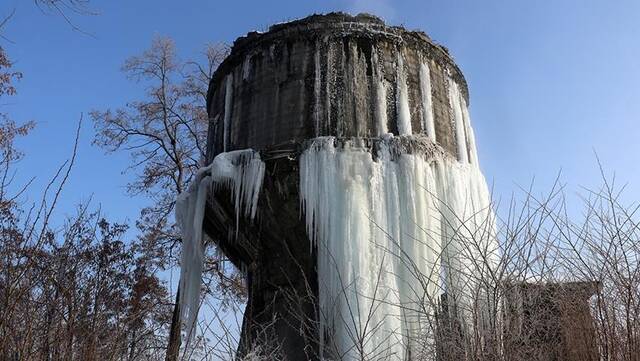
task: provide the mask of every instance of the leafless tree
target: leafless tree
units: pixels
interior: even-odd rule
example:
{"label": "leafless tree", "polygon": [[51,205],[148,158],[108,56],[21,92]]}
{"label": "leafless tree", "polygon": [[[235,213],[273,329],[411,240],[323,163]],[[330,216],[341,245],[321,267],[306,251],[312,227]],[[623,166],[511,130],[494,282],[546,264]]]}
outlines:
{"label": "leafless tree", "polygon": [[35,5],[44,12],[51,12],[63,18],[67,24],[71,26],[72,29],[85,34],[88,34],[76,25],[73,20],[73,15],[96,15],[95,11],[91,10],[90,6],[91,0],[34,0]]}
{"label": "leafless tree", "polygon": [[[203,54],[204,62],[180,60],[176,53],[174,42],[167,38],[156,38],[149,49],[125,61],[122,71],[132,80],[145,87],[147,93],[143,99],[131,102],[123,109],[91,112],[97,132],[95,143],[110,152],[121,151],[129,153],[133,159],[129,169],[139,172],[135,180],[127,186],[131,195],[143,194],[151,198],[151,205],[143,209],[137,225],[141,232],[145,249],[161,267],[169,268],[176,264],[175,251],[180,241],[172,215],[174,207],[175,195],[184,191],[202,163],[206,150],[208,119],[206,108],[206,96],[210,79],[218,65],[226,55],[228,49],[223,45],[207,45]],[[212,287],[216,296],[242,298],[244,294],[242,279],[225,258],[214,250],[207,263],[209,272],[217,277],[217,287]],[[180,323],[178,305],[176,301],[170,346],[169,359],[177,358]]]}
{"label": "leafless tree", "polygon": [[[105,220],[98,210],[91,210],[89,203],[80,205],[75,215],[62,220],[56,209],[74,165],[77,153],[81,121],[79,122],[74,145],[68,160],[62,163],[41,192],[33,191],[31,180],[19,185],[15,179],[19,168],[23,153],[15,147],[16,139],[28,136],[35,123],[18,124],[3,112],[0,116],[0,360],[161,360],[164,356],[170,304],[165,284],[158,278],[155,266],[136,242],[123,239],[128,226]],[[0,52],[0,100],[17,92],[13,83],[21,75],[11,70],[11,64],[5,54]]]}
{"label": "leafless tree", "polygon": [[152,46],[141,55],[130,58],[124,64],[123,71],[131,79],[146,88],[146,94],[143,99],[131,102],[124,108],[113,110],[91,112],[97,133],[94,143],[111,152],[121,151],[131,154],[132,162],[128,169],[139,172],[133,182],[128,185],[128,191],[133,195],[144,194],[150,198],[151,204],[142,210],[138,225],[144,236],[145,244],[163,266],[172,266],[176,260],[174,251],[180,240],[172,218],[175,196],[185,190],[201,163],[205,152],[208,121],[206,109],[206,94],[209,80],[227,49],[221,46],[210,46],[206,48],[204,64],[178,59],[173,41],[167,38],[156,38]]}

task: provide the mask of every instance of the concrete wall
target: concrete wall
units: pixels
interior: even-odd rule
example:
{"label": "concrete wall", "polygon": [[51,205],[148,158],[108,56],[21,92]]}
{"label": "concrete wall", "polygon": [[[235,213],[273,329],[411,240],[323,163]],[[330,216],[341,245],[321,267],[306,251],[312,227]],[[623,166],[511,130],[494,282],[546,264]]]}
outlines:
{"label": "concrete wall", "polygon": [[[457,148],[447,82],[456,81],[468,105],[467,86],[463,76],[443,46],[436,45],[422,32],[411,32],[399,27],[387,27],[380,19],[367,15],[351,16],[343,14],[331,14],[322,16],[313,16],[286,24],[275,25],[266,33],[251,33],[235,42],[230,55],[216,72],[209,91],[209,112],[211,119],[209,150],[209,159],[222,151],[249,148],[263,150],[286,143],[297,143],[310,138],[329,135],[341,137],[374,137],[380,134],[376,121],[378,79],[382,79],[386,93],[387,130],[397,135],[399,80],[406,79],[412,132],[426,134],[422,123],[423,107],[419,73],[421,63],[427,64],[430,70],[431,93],[437,140],[440,145],[455,156]],[[405,65],[399,70],[399,60]]]}

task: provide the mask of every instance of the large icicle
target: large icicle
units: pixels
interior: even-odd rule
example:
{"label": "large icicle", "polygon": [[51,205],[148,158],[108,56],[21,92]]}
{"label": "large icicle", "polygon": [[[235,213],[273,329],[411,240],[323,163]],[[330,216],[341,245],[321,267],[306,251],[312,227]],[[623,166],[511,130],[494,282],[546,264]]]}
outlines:
{"label": "large icicle", "polygon": [[469,112],[468,107],[465,100],[462,107],[464,120],[468,143],[469,143],[470,155],[470,162],[477,165],[478,161],[477,149],[475,141],[475,136],[473,128],[471,125]]}
{"label": "large icicle", "polygon": [[397,119],[398,135],[411,135],[412,133],[411,119],[409,105],[406,72],[404,68],[404,61],[401,52],[398,52],[397,69],[397,90],[396,97]]}
{"label": "large icicle", "polygon": [[[430,331],[435,321],[433,314],[440,294],[446,292],[454,299],[459,300],[459,307],[466,310],[471,307],[468,295],[473,294],[478,284],[472,280],[476,262],[481,257],[468,245],[470,237],[486,236],[485,242],[493,242],[489,194],[483,177],[477,166],[458,162],[444,155],[426,138],[410,137],[433,147],[435,156],[426,156],[422,148],[407,152],[401,142],[409,138],[387,136],[377,141],[374,152],[358,139],[346,141],[325,137],[315,139],[300,157],[300,190],[309,236],[315,241],[318,253],[319,303],[322,344],[342,354],[342,359],[360,359],[364,354],[377,355],[376,359],[405,360],[422,352],[433,352],[434,336]],[[445,283],[441,282],[441,267],[446,268]]]}
{"label": "large icicle", "polygon": [[434,142],[437,141],[436,137],[432,101],[432,92],[429,66],[423,62],[420,65],[420,84],[422,103],[422,112],[423,130]]}
{"label": "large icicle", "polygon": [[186,192],[181,193],[177,198],[175,208],[176,222],[181,233],[182,243],[180,285],[180,303],[181,319],[186,321],[188,342],[195,326],[199,308],[201,280],[204,257],[203,228],[204,212],[207,198],[212,187],[225,187],[229,189],[235,202],[236,217],[237,222],[241,214],[251,219],[255,218],[257,207],[257,203],[263,180],[265,167],[260,158],[259,153],[252,150],[240,150],[220,154],[216,156],[211,164],[200,169]]}
{"label": "large icicle", "polygon": [[181,262],[181,271],[179,288],[180,292],[180,304],[181,320],[187,320],[188,338],[189,340],[196,321],[199,299],[204,253],[204,245],[202,241],[202,226],[207,195],[211,184],[211,176],[205,176],[206,172],[203,170],[198,172],[196,179],[190,186],[188,191],[179,195],[176,201],[175,211],[176,221],[180,230],[182,239]]}
{"label": "large icicle", "polygon": [[467,144],[465,132],[465,122],[463,116],[463,111],[461,103],[461,99],[462,97],[457,84],[453,79],[449,78],[448,85],[448,92],[450,104],[454,117],[454,123],[456,138],[458,158],[461,162],[465,163],[469,162],[467,150]]}
{"label": "large icicle", "polygon": [[319,42],[316,42],[315,48],[314,59],[314,106],[313,110],[314,126],[315,135],[317,136],[321,133],[320,122],[321,118],[323,114],[322,111],[321,86],[322,85],[321,72],[321,60],[320,56],[321,52]]}
{"label": "large icicle", "polygon": [[231,133],[230,127],[231,123],[231,118],[233,99],[233,73],[226,76],[225,85],[224,113],[223,126],[223,149],[225,153],[228,150]]}
{"label": "large icicle", "polygon": [[374,111],[377,135],[381,136],[388,133],[387,119],[387,89],[384,77],[383,68],[379,62],[378,55],[378,49],[374,47],[371,49],[372,54],[371,61],[374,74],[374,86],[375,94]]}
{"label": "large icicle", "polygon": [[242,68],[242,79],[247,81],[250,77],[252,72],[252,69],[251,56],[249,55],[245,57]]}

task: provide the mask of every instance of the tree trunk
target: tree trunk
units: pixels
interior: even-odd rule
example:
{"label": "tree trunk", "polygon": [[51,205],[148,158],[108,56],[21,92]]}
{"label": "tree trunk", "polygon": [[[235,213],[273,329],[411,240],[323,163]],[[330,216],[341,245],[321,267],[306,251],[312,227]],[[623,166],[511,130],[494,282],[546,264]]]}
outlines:
{"label": "tree trunk", "polygon": [[165,361],[177,361],[179,354],[181,338],[181,332],[180,307],[179,303],[180,295],[180,288],[179,286],[176,295],[175,303],[172,318],[171,324],[168,344],[166,356]]}

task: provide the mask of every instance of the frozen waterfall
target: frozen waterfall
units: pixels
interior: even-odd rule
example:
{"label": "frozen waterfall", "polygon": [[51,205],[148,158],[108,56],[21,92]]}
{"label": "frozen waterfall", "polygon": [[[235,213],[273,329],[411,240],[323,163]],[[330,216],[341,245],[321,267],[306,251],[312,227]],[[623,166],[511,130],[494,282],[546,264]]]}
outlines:
{"label": "frozen waterfall", "polygon": [[[331,137],[315,138],[300,157],[300,193],[309,236],[315,242],[318,252],[320,331],[321,343],[342,359],[359,359],[364,355],[377,355],[375,359],[405,360],[432,346],[433,334],[433,316],[441,294],[445,292],[454,299],[463,319],[469,319],[473,307],[471,297],[480,287],[476,277],[485,266],[482,252],[495,241],[489,191],[477,164],[455,161],[425,136],[394,137],[389,135],[370,144],[358,139],[346,141]],[[406,146],[411,140],[415,146]]]}

